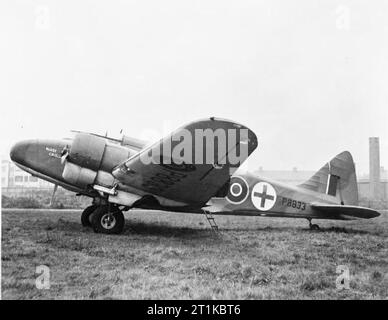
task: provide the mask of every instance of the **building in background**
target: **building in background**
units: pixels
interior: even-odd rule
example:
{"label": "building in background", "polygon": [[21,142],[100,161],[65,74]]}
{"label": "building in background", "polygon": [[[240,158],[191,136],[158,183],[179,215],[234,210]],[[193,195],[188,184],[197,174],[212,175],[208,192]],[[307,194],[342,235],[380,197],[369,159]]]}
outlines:
{"label": "building in background", "polygon": [[1,184],[2,190],[6,192],[14,189],[15,191],[34,188],[35,189],[48,189],[52,187],[52,184],[44,180],[39,179],[24,171],[18,167],[12,162],[3,158],[1,161]]}
{"label": "building in background", "polygon": [[256,174],[261,177],[271,179],[289,184],[295,185],[303,183],[316,173],[314,172],[316,171],[304,170],[299,170],[295,167],[291,170],[264,170],[263,167],[260,167],[259,170],[255,171]]}
{"label": "building in background", "polygon": [[359,179],[358,180],[358,188],[360,197],[366,199],[373,202],[374,201],[388,201],[388,171],[383,168],[385,167],[381,167],[380,170],[380,180],[378,190],[379,195],[377,198],[375,193],[374,195],[373,193],[375,189],[371,188],[371,184],[368,176],[364,176]]}
{"label": "building in background", "polygon": [[369,137],[369,176],[361,177],[358,182],[359,188],[359,193],[361,196],[369,201],[371,206],[374,206],[375,203],[386,202],[388,201],[388,171],[381,166],[380,161],[380,156],[379,137]]}

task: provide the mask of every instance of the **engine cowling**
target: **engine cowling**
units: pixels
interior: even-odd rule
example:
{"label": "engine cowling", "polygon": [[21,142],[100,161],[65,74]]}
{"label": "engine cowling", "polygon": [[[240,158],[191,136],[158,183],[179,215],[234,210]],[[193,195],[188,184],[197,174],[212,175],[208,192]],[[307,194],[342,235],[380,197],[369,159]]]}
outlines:
{"label": "engine cowling", "polygon": [[77,165],[70,162],[67,162],[64,167],[64,170],[62,175],[65,180],[70,183],[74,185],[82,187],[86,187],[88,185],[94,184],[97,176],[97,172]]}
{"label": "engine cowling", "polygon": [[86,168],[96,171],[100,168],[106,146],[106,142],[103,138],[83,133],[79,133],[75,135],[68,153],[67,161],[80,166]]}
{"label": "engine cowling", "polygon": [[64,170],[62,175],[65,180],[72,184],[83,188],[89,185],[97,184],[105,186],[112,186],[115,180],[111,172],[114,167],[130,157],[130,150],[122,146],[108,143],[104,138],[90,134],[84,133],[76,133],[70,147],[66,152]]}

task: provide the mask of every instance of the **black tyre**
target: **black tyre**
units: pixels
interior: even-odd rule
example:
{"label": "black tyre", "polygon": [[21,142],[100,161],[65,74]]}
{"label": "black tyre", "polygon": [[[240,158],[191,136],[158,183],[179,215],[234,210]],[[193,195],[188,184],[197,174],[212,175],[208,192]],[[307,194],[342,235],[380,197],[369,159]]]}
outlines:
{"label": "black tyre", "polygon": [[314,231],[320,230],[319,226],[316,224],[312,224],[311,226],[311,230],[315,230]]}
{"label": "black tyre", "polygon": [[87,227],[91,227],[91,214],[96,210],[97,206],[93,205],[89,206],[90,207],[85,208],[81,215],[81,222],[82,226]]}
{"label": "black tyre", "polygon": [[118,234],[122,232],[124,227],[125,222],[123,212],[116,207],[112,206],[111,205],[110,212],[108,206],[99,206],[93,213],[91,217],[91,222],[94,232],[98,233],[113,234]]}

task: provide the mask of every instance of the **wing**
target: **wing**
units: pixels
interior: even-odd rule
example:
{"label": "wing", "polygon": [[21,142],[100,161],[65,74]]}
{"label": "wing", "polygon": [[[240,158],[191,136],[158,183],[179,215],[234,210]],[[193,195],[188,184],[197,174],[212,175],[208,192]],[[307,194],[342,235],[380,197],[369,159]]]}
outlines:
{"label": "wing", "polygon": [[211,118],[190,123],[182,127],[153,145],[144,149],[114,169],[112,173],[121,183],[148,193],[184,203],[193,206],[202,206],[226,184],[233,173],[257,147],[257,139],[255,134],[246,127],[231,121],[214,118]]}
{"label": "wing", "polygon": [[368,219],[376,217],[380,215],[378,211],[368,208],[356,206],[340,205],[333,205],[327,204],[313,203],[312,208],[318,211],[326,214],[331,215],[345,219],[360,218],[364,219]]}

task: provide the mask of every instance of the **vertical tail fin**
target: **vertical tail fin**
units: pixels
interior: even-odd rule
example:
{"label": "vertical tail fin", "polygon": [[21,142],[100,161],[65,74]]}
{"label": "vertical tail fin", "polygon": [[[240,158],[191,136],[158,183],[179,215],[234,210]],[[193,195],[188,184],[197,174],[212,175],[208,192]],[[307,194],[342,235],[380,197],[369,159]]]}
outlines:
{"label": "vertical tail fin", "polygon": [[358,191],[355,167],[352,156],[348,151],[343,151],[327,163],[308,180],[298,186],[299,187],[333,196],[339,199],[341,204],[350,205],[358,205]]}

